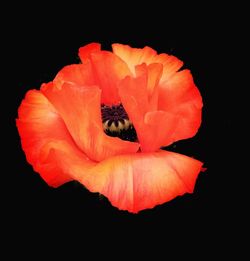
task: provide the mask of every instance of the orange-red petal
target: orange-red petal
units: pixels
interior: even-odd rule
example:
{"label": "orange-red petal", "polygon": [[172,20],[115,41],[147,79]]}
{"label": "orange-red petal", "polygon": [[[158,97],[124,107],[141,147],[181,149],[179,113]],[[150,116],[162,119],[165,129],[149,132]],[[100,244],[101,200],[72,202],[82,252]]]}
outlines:
{"label": "orange-red petal", "polygon": [[145,209],[152,208],[157,205],[164,203],[174,198],[187,192],[192,193],[194,189],[196,179],[202,167],[202,163],[186,156],[171,152],[162,151],[151,153],[138,153],[131,155],[116,156],[108,159],[98,164],[89,171],[88,174],[82,176],[81,181],[91,192],[99,192],[107,197],[110,201],[112,205],[122,210],[126,210],[135,213]]}
{"label": "orange-red petal", "polygon": [[173,118],[174,122],[168,122],[171,124],[173,123],[174,128],[171,136],[169,136],[169,141],[165,143],[165,147],[166,146],[175,141],[192,137],[196,134],[201,123],[202,105],[202,99],[198,89],[195,85],[191,74],[189,70],[184,70],[175,74],[168,82],[160,84],[159,91],[159,110],[163,110],[166,111],[174,116]]}
{"label": "orange-red petal", "polygon": [[91,44],[80,48],[79,53],[83,62],[82,64],[76,64],[67,66],[62,69],[56,76],[53,82],[59,88],[64,82],[73,83],[79,85],[97,85],[102,91],[101,102],[107,104],[116,104],[120,102],[117,87],[118,82],[126,76],[130,75],[130,71],[127,66],[125,62],[111,52],[104,51],[100,51],[99,45],[95,44]]}
{"label": "orange-red petal", "polygon": [[119,44],[114,44],[112,45],[113,51],[114,53],[127,63],[129,68],[134,75],[135,75],[135,66],[140,64],[145,63],[148,65],[152,63],[161,63],[163,66],[163,74],[161,80],[161,82],[167,81],[170,77],[182,67],[183,64],[184,63],[174,56],[165,54],[161,54],[157,55],[157,52],[151,48],[147,46],[141,49],[142,48],[133,48],[127,45]]}
{"label": "orange-red petal", "polygon": [[159,83],[159,78],[161,75],[160,64],[151,64],[147,66],[143,64],[135,67],[136,75],[134,78],[128,76],[120,82],[119,91],[122,103],[130,118],[136,130],[142,151],[147,152],[158,150],[160,147],[169,145],[176,141],[192,137],[196,134],[201,123],[202,103],[202,98],[198,90],[193,81],[192,76],[189,70],[185,70],[175,73],[167,82]]}
{"label": "orange-red petal", "polygon": [[169,80],[183,65],[183,62],[176,57],[172,55],[164,54],[165,53],[161,54],[160,54],[154,57],[153,61],[156,63],[161,63],[163,66],[163,74],[161,79],[160,82],[165,82]]}
{"label": "orange-red petal", "polygon": [[[62,173],[66,176],[70,178],[70,180],[76,180],[78,181],[82,179],[82,176],[87,174],[96,164],[96,163],[92,161],[74,145],[69,143],[64,140],[52,140],[44,145],[41,149],[40,156],[40,163],[39,167],[40,167],[37,171],[41,173],[45,174],[46,177],[53,177],[54,171]],[[49,185],[49,183],[45,180]]]}
{"label": "orange-red petal", "polygon": [[87,60],[84,64],[75,64],[66,66],[58,72],[58,73],[53,81],[53,83],[58,87],[56,88],[61,88],[61,87],[65,82],[80,85],[89,85],[87,86],[95,85],[95,79],[92,71],[92,67],[90,63],[91,62]]}
{"label": "orange-red petal", "polygon": [[78,53],[80,58],[83,63],[84,63],[86,59],[88,59],[91,53],[100,51],[101,49],[101,44],[97,43],[92,43],[88,44],[80,48],[79,49],[79,53]]}
{"label": "orange-red petal", "polygon": [[85,155],[80,152],[75,145],[62,119],[52,105],[40,91],[32,90],[27,93],[18,110],[18,118],[16,122],[21,139],[22,147],[26,155],[28,161],[49,185],[55,187],[59,186],[66,182],[72,180],[72,177],[67,174],[69,173],[62,169],[61,164],[64,161],[70,161],[69,157],[65,159],[63,158],[55,160],[53,153],[54,146],[56,146],[58,151],[66,152],[67,150],[72,155],[77,155],[81,154],[82,162],[83,166],[85,158],[87,163],[88,161]]}
{"label": "orange-red petal", "polygon": [[65,82],[59,89],[52,83],[43,85],[42,91],[55,107],[63,119],[74,140],[82,151],[90,158],[96,161],[100,161],[104,159],[118,154],[133,153],[137,152],[139,146],[138,144],[107,136],[103,130],[101,118],[101,90],[95,86],[87,87],[89,86],[81,86]]}
{"label": "orange-red petal", "polygon": [[141,49],[142,48],[131,48],[130,46],[121,44],[113,44],[112,47],[114,53],[127,63],[129,68],[134,75],[135,75],[135,66],[144,63],[148,64],[153,63],[153,58],[157,55],[156,51],[151,48],[147,46]]}
{"label": "orange-red petal", "polygon": [[135,67],[136,75],[137,79],[139,77],[144,78],[145,85],[144,83],[141,87],[143,92],[144,92],[143,96],[145,96],[147,100],[147,104],[148,104],[151,110],[153,110],[157,109],[158,103],[158,88],[160,79],[162,75],[162,70],[163,68],[161,64],[157,63],[155,63],[147,65],[144,63]]}
{"label": "orange-red petal", "polygon": [[127,77],[120,83],[119,91],[122,103],[129,116],[130,119],[135,127],[142,151],[147,152],[155,151],[168,142],[168,138],[173,132],[175,121],[175,116],[163,110],[159,111],[158,108],[158,90],[159,86],[158,83],[161,72],[159,64],[151,64],[147,66],[144,64],[136,67],[137,78]]}
{"label": "orange-red petal", "polygon": [[126,76],[131,74],[129,69],[124,61],[123,61],[117,56],[111,52],[105,51],[91,53],[90,57],[95,79],[95,84],[101,88],[102,92],[102,97],[101,102],[108,105],[116,104],[120,102],[120,99],[118,93],[118,82]]}

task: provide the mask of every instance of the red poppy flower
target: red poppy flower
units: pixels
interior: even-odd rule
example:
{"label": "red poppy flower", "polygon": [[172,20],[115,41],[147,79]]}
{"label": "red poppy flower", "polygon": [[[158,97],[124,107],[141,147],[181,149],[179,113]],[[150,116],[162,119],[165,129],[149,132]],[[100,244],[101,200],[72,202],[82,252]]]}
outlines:
{"label": "red poppy flower", "polygon": [[99,44],[93,43],[79,49],[79,55],[82,63],[66,66],[58,73],[53,81],[42,85],[40,90],[29,90],[19,108],[17,125],[20,135],[23,149],[29,162],[33,167],[50,186],[57,187],[68,181],[77,180],[92,192],[98,192],[106,196],[110,201],[112,205],[122,210],[127,210],[134,213],[161,204],[187,192],[192,194],[195,183],[202,166],[201,162],[192,158],[176,153],[161,150],[160,148],[171,144],[176,141],[189,138],[195,135],[201,123],[202,98],[193,81],[192,76],[189,70],[180,70],[183,64],[180,60],[173,56],[165,54],[158,54],[151,48],[136,49],[123,44],[113,44],[113,52],[102,51]]}

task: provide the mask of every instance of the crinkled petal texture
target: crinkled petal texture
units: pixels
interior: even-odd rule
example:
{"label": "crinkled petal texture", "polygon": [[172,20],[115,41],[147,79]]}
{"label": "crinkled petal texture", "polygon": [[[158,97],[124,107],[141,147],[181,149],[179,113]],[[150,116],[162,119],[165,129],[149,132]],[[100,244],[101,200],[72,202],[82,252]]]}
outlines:
{"label": "crinkled petal texture", "polygon": [[[202,167],[202,163],[196,160],[180,154],[158,150],[162,146],[166,146],[177,140],[192,137],[200,127],[202,102],[200,94],[193,81],[191,74],[188,70],[178,71],[183,64],[177,58],[163,54],[158,55],[154,50],[148,47],[137,49],[118,44],[113,45],[114,53],[101,51],[100,44],[93,43],[79,49],[79,53],[82,63],[64,67],[50,83],[42,85],[41,91],[33,90],[29,91],[19,107],[17,125],[21,140],[22,146],[28,161],[33,167],[50,186],[56,187],[71,180],[77,180],[87,187],[90,191],[102,193],[110,200],[111,204],[122,210],[127,210],[134,213],[163,203],[185,193],[192,193],[194,188],[196,179]],[[137,132],[139,143],[126,141],[106,135],[103,131],[100,104],[117,104],[121,101]]]}

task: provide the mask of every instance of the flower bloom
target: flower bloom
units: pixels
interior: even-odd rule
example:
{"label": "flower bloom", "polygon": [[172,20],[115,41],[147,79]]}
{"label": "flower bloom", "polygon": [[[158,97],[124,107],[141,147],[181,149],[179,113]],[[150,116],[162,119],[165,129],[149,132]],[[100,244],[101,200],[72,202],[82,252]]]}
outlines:
{"label": "flower bloom", "polygon": [[77,180],[92,192],[98,192],[107,197],[113,206],[133,213],[162,204],[180,195],[193,192],[197,177],[201,170],[203,164],[195,159],[176,153],[159,149],[176,141],[193,137],[196,133],[201,123],[202,99],[189,70],[180,70],[184,63],[172,55],[160,54],[148,47],[142,49],[132,48],[128,45],[112,44],[113,52],[101,50],[100,44],[92,43],[79,49],[79,55],[82,63],[66,66],[58,73],[53,81],[42,85],[40,90],[32,90],[28,91],[18,110],[18,118],[16,122],[21,139],[22,146],[28,161],[33,167],[50,186],[57,187],[72,180]]}

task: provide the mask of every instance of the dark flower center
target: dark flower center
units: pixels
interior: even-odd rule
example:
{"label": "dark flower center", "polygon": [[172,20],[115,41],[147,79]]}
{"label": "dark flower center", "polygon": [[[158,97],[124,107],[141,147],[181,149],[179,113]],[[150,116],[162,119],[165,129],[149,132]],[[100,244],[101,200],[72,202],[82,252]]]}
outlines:
{"label": "dark flower center", "polygon": [[109,136],[114,137],[118,137],[123,140],[133,141],[131,142],[137,141],[137,135],[135,129],[132,124],[128,117],[128,116],[121,103],[120,105],[115,105],[109,106],[105,105],[101,105],[101,110],[103,126],[104,132]]}

